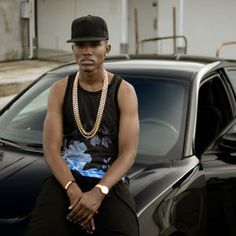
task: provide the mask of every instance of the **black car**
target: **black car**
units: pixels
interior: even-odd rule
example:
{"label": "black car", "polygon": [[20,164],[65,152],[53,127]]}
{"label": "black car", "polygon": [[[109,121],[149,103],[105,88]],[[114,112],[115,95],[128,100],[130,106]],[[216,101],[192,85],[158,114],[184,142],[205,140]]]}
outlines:
{"label": "black car", "polygon": [[[135,164],[129,173],[130,183],[130,190],[137,204],[137,214],[139,219],[141,236],[169,236],[236,235],[236,125],[236,99],[234,91],[236,87],[236,61],[230,61],[213,58],[182,56],[169,56],[163,57],[150,55],[134,56],[128,55],[109,59],[105,64],[107,70],[120,75],[133,84],[138,95],[140,124],[141,130],[138,152]],[[0,112],[0,235],[23,235],[42,184],[50,173],[43,160],[42,143],[42,129],[47,107],[47,98],[50,87],[53,83],[78,69],[76,63],[69,63],[47,73],[33,83],[3,108]]]}

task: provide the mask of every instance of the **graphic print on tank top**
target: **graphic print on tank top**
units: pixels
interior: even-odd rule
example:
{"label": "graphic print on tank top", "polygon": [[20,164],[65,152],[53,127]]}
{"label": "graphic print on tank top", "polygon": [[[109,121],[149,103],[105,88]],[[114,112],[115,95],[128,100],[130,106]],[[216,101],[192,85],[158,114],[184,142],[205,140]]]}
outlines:
{"label": "graphic print on tank top", "polygon": [[[89,153],[87,153],[88,149],[88,148],[84,142],[81,142],[77,140],[72,140],[68,148],[65,148],[64,155],[64,159],[71,170],[75,170],[79,172],[80,174],[84,176],[98,178],[102,178],[106,171],[109,167],[111,163],[110,163],[112,159],[111,157],[104,158],[103,157],[102,162],[96,164]],[[102,146],[109,149],[109,145],[113,143],[112,142],[107,135],[109,134],[107,129],[104,130],[106,131],[101,133],[106,134],[100,139],[98,135],[96,135],[92,138],[89,141],[91,146],[95,147],[98,146]],[[90,162],[93,160],[93,163]]]}

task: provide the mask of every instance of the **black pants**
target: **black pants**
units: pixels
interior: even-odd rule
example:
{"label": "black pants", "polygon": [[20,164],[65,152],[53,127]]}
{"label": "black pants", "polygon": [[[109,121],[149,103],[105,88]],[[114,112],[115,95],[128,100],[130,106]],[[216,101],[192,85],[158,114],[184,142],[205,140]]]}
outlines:
{"label": "black pants", "polygon": [[[68,212],[69,200],[65,191],[54,177],[51,177],[47,179],[39,196],[27,232],[26,236],[49,236],[53,235],[62,236],[82,236],[89,235],[84,231],[83,231],[79,225],[71,222],[66,219]],[[128,190],[127,183],[119,182],[109,193],[104,199],[99,209],[99,213],[94,216],[96,231],[92,234],[95,236],[138,236],[138,222],[135,211],[135,204]],[[99,181],[98,179],[83,177],[79,174],[73,173],[76,180],[83,192],[88,191],[95,186],[95,184]]]}

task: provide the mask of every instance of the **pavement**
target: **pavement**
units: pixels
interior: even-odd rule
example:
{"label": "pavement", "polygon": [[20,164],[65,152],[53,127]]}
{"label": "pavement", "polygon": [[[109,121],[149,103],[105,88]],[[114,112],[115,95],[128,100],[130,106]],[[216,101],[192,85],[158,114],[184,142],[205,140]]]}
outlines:
{"label": "pavement", "polygon": [[66,62],[64,61],[58,60],[53,61],[49,60],[18,60],[20,61],[0,62],[0,108],[2,107],[30,83],[44,73]]}

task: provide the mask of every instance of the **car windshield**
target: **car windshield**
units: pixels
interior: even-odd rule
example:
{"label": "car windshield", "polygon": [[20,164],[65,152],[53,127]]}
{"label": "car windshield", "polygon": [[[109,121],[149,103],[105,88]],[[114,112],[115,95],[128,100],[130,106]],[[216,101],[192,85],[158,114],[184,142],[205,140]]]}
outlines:
{"label": "car windshield", "polygon": [[47,99],[50,87],[55,80],[55,76],[48,74],[45,78],[36,83],[28,90],[17,100],[10,107],[10,108],[3,113],[0,118],[0,138],[7,141],[14,142],[18,144],[35,145],[41,146],[42,142],[42,132],[44,119],[47,111]]}
{"label": "car windshield", "polygon": [[[132,83],[137,93],[139,105],[140,135],[138,154],[140,162],[145,155],[145,161],[149,160],[153,162],[153,156],[161,158],[172,159],[173,155],[181,157],[183,149],[183,139],[187,109],[188,92],[189,88],[188,83],[183,80],[179,80],[172,78],[154,78],[137,75],[122,75],[127,80]],[[50,87],[55,81],[63,77],[55,73],[48,73],[45,77],[36,83],[15,102],[11,106],[11,107],[2,114],[0,118],[0,139],[22,144],[42,147],[42,134],[43,124],[47,109],[47,99]]]}

